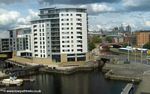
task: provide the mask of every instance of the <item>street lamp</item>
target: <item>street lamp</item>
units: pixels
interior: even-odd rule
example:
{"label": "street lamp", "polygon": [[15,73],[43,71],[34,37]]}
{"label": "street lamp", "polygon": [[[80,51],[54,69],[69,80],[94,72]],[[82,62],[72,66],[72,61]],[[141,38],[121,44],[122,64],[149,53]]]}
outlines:
{"label": "street lamp", "polygon": [[140,46],[142,46],[141,49],[141,64],[143,60],[143,44]]}

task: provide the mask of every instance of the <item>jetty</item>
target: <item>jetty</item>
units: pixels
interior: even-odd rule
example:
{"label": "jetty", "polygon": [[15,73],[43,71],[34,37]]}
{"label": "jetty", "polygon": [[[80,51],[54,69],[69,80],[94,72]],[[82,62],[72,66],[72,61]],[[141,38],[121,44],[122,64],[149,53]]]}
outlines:
{"label": "jetty", "polygon": [[133,84],[129,83],[125,86],[125,87],[121,93],[122,94],[134,94],[134,88]]}

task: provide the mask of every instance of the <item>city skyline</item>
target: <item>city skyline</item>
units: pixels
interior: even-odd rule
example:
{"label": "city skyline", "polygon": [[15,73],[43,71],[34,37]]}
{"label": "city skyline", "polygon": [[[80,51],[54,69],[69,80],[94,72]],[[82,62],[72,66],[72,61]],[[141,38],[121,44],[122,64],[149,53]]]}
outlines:
{"label": "city skyline", "polygon": [[10,1],[0,0],[0,6],[1,4],[0,11],[0,28],[1,36],[8,35],[3,32],[4,31],[6,31],[11,28],[17,25],[23,24],[27,24],[29,23],[31,19],[35,19],[38,18],[38,10],[39,8],[48,7],[76,7],[87,8],[89,16],[88,15],[89,21],[89,30],[98,30],[102,28],[108,30],[116,26],[120,26],[122,24],[125,26],[130,24],[133,30],[150,29],[150,16],[149,18],[150,12],[150,8],[148,4],[150,3],[150,1],[148,0],[101,0],[75,0],[77,1],[71,0],[31,0],[33,1],[27,0],[19,0],[21,1],[13,0]]}

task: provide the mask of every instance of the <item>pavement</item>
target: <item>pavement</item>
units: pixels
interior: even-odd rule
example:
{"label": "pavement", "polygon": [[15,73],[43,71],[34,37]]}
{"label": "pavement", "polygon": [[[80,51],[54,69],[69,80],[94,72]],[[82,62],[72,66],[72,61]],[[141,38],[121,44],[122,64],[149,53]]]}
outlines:
{"label": "pavement", "polygon": [[150,94],[150,65],[138,63],[133,63],[129,64],[105,64],[104,69],[111,69],[113,73],[113,75],[117,75],[127,77],[131,77],[140,78],[142,81],[139,83],[135,94]]}
{"label": "pavement", "polygon": [[137,90],[135,93],[136,94],[150,94],[150,69],[149,71],[145,71],[143,74],[142,80],[140,84],[138,85]]}

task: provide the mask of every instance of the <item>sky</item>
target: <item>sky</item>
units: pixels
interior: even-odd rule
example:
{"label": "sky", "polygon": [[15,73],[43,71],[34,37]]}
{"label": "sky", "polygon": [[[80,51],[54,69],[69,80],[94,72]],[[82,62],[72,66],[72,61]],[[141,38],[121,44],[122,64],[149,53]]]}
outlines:
{"label": "sky", "polygon": [[20,25],[24,25],[29,24],[31,19],[37,19],[39,10],[37,9],[48,7],[74,7],[87,8],[88,13],[89,25],[89,30],[93,31],[94,30],[99,30],[101,29],[110,30],[114,27],[123,25],[124,26],[130,25],[131,26],[133,31],[138,30],[150,30],[150,0],[0,0],[0,36],[7,36],[6,31],[16,26]]}

